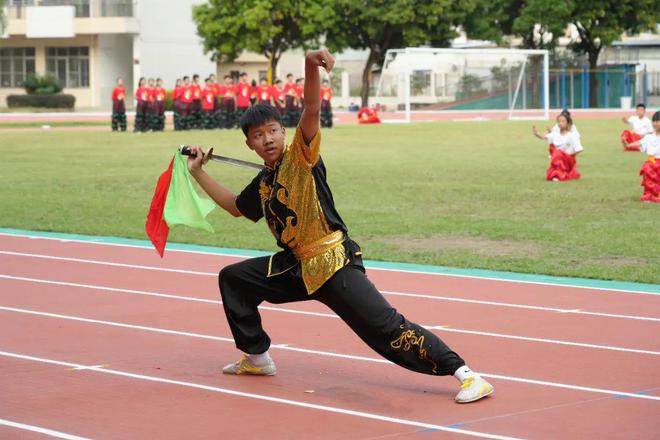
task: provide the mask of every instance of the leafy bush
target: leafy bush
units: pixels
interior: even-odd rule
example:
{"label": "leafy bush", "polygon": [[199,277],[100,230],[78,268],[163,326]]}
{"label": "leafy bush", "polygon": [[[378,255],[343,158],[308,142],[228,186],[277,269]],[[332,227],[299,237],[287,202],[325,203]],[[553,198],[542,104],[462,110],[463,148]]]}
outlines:
{"label": "leafy bush", "polygon": [[67,94],[38,94],[16,95],[9,95],[6,99],[8,108],[27,107],[56,108],[74,109],[75,104],[75,96]]}
{"label": "leafy bush", "polygon": [[164,109],[165,111],[169,111],[173,110],[173,106],[172,95],[173,91],[166,91],[166,97],[164,103]]}
{"label": "leafy bush", "polygon": [[43,95],[58,93],[62,91],[62,87],[53,75],[49,74],[41,76],[35,74],[27,75],[27,79],[23,82],[23,86],[28,94]]}

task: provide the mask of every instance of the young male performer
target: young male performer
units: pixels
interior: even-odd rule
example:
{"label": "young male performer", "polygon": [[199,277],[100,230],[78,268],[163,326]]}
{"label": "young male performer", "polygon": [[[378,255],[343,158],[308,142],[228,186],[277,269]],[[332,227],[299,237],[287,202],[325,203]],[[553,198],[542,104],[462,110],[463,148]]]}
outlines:
{"label": "young male performer", "polygon": [[165,123],[165,101],[167,96],[167,92],[162,86],[162,79],[157,77],[156,84],[154,91],[155,115],[154,131],[164,131]]}
{"label": "young male performer", "polygon": [[332,115],[331,101],[332,97],[332,90],[329,84],[328,80],[323,80],[321,90],[321,115],[320,117],[321,127],[326,127],[331,128],[333,124]]}
{"label": "young male performer", "polygon": [[112,131],[116,131],[119,129],[123,132],[125,132],[127,128],[126,122],[125,103],[125,97],[126,93],[122,78],[117,78],[116,82],[116,86],[113,90],[112,95],[112,116],[111,123]]}
{"label": "young male performer", "polygon": [[272,106],[257,105],[246,112],[241,120],[241,127],[246,137],[246,144],[265,161],[266,166],[238,196],[211,177],[201,168],[209,156],[197,147],[193,147],[194,156],[188,159],[190,173],[213,200],[233,216],[244,216],[255,222],[264,217],[278,244],[283,250],[270,257],[253,258],[223,268],[219,276],[219,284],[226,316],[237,346],[244,354],[241,359],[223,369],[225,374],[275,375],[276,367],[268,352],[271,340],[262,327],[258,306],[263,301],[282,303],[315,299],[327,305],[371,348],[394,363],[417,372],[435,375],[454,375],[462,384],[455,401],[462,403],[478,400],[492,393],[493,387],[466,366],[464,361],[433,333],[405,318],[390,305],[366,276],[359,246],[348,237],[347,228],[336,209],[326,178],[325,166],[320,155],[321,136],[319,132],[320,100],[320,66],[331,71],[335,59],[325,50],[307,53],[305,60],[306,87],[305,94],[307,99],[304,112],[291,144],[285,147],[285,131],[280,122],[279,112]]}
{"label": "young male performer", "polygon": [[636,114],[632,116],[622,118],[623,122],[629,124],[633,131],[625,130],[621,133],[620,137],[624,151],[639,151],[639,146],[627,146],[640,140],[645,136],[654,132],[653,127],[650,119],[646,115],[646,107],[642,102],[636,105]]}

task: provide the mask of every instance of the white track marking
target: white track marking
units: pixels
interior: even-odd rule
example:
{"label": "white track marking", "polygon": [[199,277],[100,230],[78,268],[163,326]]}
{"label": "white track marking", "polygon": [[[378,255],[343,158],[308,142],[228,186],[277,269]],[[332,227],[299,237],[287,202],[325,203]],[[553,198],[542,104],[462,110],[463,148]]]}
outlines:
{"label": "white track marking", "polygon": [[[429,329],[457,333],[470,334],[474,335],[525,341],[546,343],[560,345],[606,350],[636,353],[641,354],[660,355],[660,352],[655,351],[622,347],[606,345],[593,344],[559,340],[546,338],[540,338],[464,329],[450,328],[446,326],[436,325],[423,325]],[[222,304],[222,301],[187,297],[161,293],[128,289],[115,288],[93,285],[73,283],[0,275],[0,278],[39,283],[106,291],[124,293],[138,295],[160,297],[170,299],[199,302],[218,304]],[[328,313],[304,311],[280,307],[259,306],[259,310],[264,310],[329,318],[339,319],[338,315]]]}
{"label": "white track marking", "polygon": [[[100,373],[152,382],[167,384],[241,397],[265,401],[326,412],[346,415],[360,418],[430,429],[476,437],[498,440],[515,440],[514,437],[503,436],[481,432],[455,428],[418,421],[398,418],[326,405],[321,405],[305,402],[252,393],[183,381],[127,372],[113,369],[99,369],[88,366],[87,370]],[[76,368],[85,366],[79,364],[9,352],[0,351],[0,356],[9,357],[22,360]]]}
{"label": "white track marking", "polygon": [[[452,297],[385,290],[380,290],[380,292],[387,295],[417,298],[462,303],[485,305],[510,308],[552,312],[581,315],[623,319],[627,319],[660,322],[660,318],[644,316],[628,315],[586,311],[579,309],[569,309],[541,306],[500,302],[483,300],[467,299]],[[134,269],[186,274],[191,275],[207,276],[218,277],[217,273],[204,272],[181,269],[166,268],[154,266],[138,265],[105,261],[53,256],[49,255],[25,253],[6,251],[0,251],[0,254],[33,258],[39,258],[60,261],[67,261],[86,264],[91,264]]]}
{"label": "white track marking", "polygon": [[[234,343],[233,338],[224,337],[187,332],[109,321],[99,320],[81,317],[8,307],[0,306],[0,310],[67,320],[125,328],[157,333],[224,342]],[[660,396],[653,396],[600,388],[588,387],[531,379],[480,372],[482,376],[497,379],[558,388],[581,391],[643,399],[660,401]],[[395,365],[385,359],[353,355],[294,347],[287,344],[271,345],[271,348],[303,353],[353,360]]]}
{"label": "white track marking", "polygon": [[[507,283],[529,284],[592,290],[616,293],[630,293],[652,295],[660,295],[660,292],[610,288],[559,283],[506,279],[492,277],[461,274],[452,274],[420,271],[401,269],[392,269],[367,266],[368,270],[376,270],[392,272],[411,273],[438,276],[476,279],[496,281]],[[94,245],[109,246],[143,249],[151,249],[147,245],[111,243],[74,239],[68,239],[52,237],[39,237],[31,235],[0,232],[0,236],[16,237],[32,239],[39,239],[63,242],[71,242]],[[227,252],[213,252],[197,250],[167,249],[168,252],[198,254],[204,255],[233,257],[241,259],[253,258],[244,255],[234,254]]]}
{"label": "white track marking", "polygon": [[47,435],[51,437],[64,439],[71,440],[89,440],[86,438],[73,435],[49,429],[27,424],[12,421],[4,419],[0,419],[0,425],[15,428]]}

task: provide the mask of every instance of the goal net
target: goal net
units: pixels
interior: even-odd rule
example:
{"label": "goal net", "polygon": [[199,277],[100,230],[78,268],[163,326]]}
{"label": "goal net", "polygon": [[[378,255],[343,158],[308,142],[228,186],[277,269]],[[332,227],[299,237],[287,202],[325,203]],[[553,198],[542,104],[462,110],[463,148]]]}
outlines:
{"label": "goal net", "polygon": [[374,102],[390,110],[396,110],[402,121],[410,121],[414,112],[445,111],[464,111],[495,112],[510,119],[549,119],[549,58],[547,50],[491,49],[406,48],[387,51],[377,84]]}

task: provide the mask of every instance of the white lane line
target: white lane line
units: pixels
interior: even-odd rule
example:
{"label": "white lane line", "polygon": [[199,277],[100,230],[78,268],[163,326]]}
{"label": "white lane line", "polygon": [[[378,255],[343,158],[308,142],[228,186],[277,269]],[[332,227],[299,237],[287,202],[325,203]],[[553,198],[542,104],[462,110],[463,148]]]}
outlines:
{"label": "white lane line", "polygon": [[[480,331],[466,329],[450,328],[446,326],[436,325],[423,325],[427,328],[440,331],[468,334],[480,336],[535,342],[595,349],[608,350],[653,355],[660,355],[660,352],[655,351],[622,347],[606,345],[593,344],[576,342],[544,338],[539,338]],[[217,304],[222,304],[222,301],[187,297],[161,293],[128,289],[115,288],[93,285],[64,282],[0,275],[0,279],[4,278],[13,280],[72,287],[131,294],[138,295],[160,297],[170,299]],[[259,306],[259,310],[264,310],[328,318],[340,319],[337,315],[329,313],[315,312],[298,310],[281,307]]]}
{"label": "white lane line", "polygon": [[[495,281],[506,283],[512,283],[542,285],[557,287],[563,287],[607,292],[614,293],[629,293],[651,295],[659,295],[660,292],[623,289],[610,288],[559,283],[509,279],[474,275],[460,274],[453,274],[419,271],[403,269],[392,269],[367,266],[368,270],[377,270],[389,272],[396,272],[448,277],[464,278]],[[72,242],[93,245],[121,247],[140,249],[152,249],[148,246],[144,245],[100,242],[94,241],[75,239],[66,239],[54,237],[40,237],[24,234],[0,232],[0,236],[17,237],[35,240],[41,239],[62,242]],[[231,257],[242,259],[253,258],[243,255],[226,252],[213,252],[197,250],[168,249],[169,252]]]}
{"label": "white lane line", "polygon": [[[184,381],[168,379],[161,377],[132,373],[118,370],[89,368],[89,371],[152,382],[167,384],[253,399],[333,413],[397,424],[437,430],[470,436],[498,440],[515,440],[515,438],[506,436],[455,428],[418,421],[392,417],[360,411],[281,398],[265,395],[245,392]],[[8,357],[30,361],[69,367],[85,367],[79,364],[9,352],[0,351],[0,356]]]}
{"label": "white lane line", "polygon": [[[485,305],[511,308],[532,310],[601,317],[638,320],[660,322],[660,318],[644,316],[592,312],[579,309],[569,309],[541,306],[500,302],[483,300],[467,299],[443,296],[385,290],[380,290],[380,292],[386,295],[417,298],[462,303]],[[22,253],[9,251],[0,251],[0,254],[33,258],[39,258],[60,261],[66,261],[87,264],[91,264],[142,270],[146,270],[204,276],[218,277],[217,273],[194,271],[182,269],[165,268],[161,267],[111,262],[106,261],[53,256],[41,254]]]}
{"label": "white lane line", "polygon": [[[0,306],[0,310],[39,316],[103,325],[114,327],[133,329],[150,332],[224,342],[235,343],[233,338],[210,335],[166,329],[102,320],[23,309]],[[481,376],[504,380],[551,387],[619,396],[625,396],[635,398],[660,401],[660,396],[653,396],[607,389],[580,386],[511,376],[480,372]],[[287,344],[271,345],[271,348],[302,353],[353,360],[395,365],[385,359],[353,355],[294,347]]]}
{"label": "white lane line", "polygon": [[12,421],[4,419],[0,419],[0,425],[15,428],[47,435],[51,437],[64,439],[71,440],[90,440],[87,438],[73,435],[54,430],[27,424]]}

